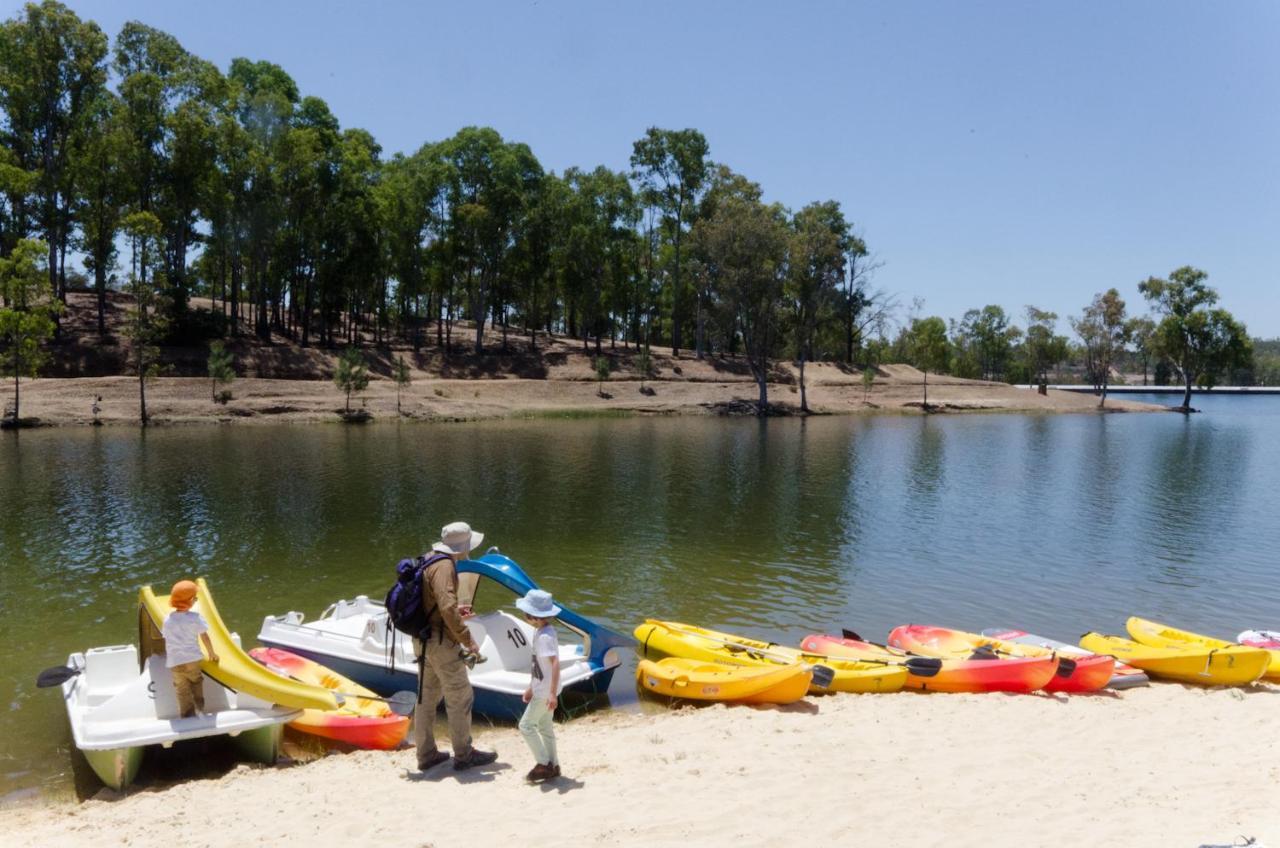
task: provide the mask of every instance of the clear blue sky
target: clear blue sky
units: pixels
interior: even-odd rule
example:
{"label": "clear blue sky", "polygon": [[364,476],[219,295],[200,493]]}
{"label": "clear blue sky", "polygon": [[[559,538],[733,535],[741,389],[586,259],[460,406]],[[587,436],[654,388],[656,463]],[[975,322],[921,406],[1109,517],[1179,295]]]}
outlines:
{"label": "clear blue sky", "polygon": [[[188,49],[224,68],[235,55],[278,62],[306,93],[323,97],[343,124],[370,129],[387,152],[408,151],[468,124],[486,124],[530,145],[545,167],[559,171],[570,165],[626,168],[632,142],[650,125],[699,128],[709,139],[712,156],[762,184],[768,198],[796,208],[811,200],[838,199],[884,265],[876,284],[948,318],[990,302],[1020,314],[1028,302],[1066,315],[1079,312],[1095,292],[1114,286],[1140,311],[1137,282],[1187,263],[1201,267],[1254,335],[1280,336],[1280,2],[872,3],[618,2],[347,2],[72,0],[68,4],[114,36],[127,19],[137,19],[174,34]],[[6,17],[20,5],[3,0]]]}

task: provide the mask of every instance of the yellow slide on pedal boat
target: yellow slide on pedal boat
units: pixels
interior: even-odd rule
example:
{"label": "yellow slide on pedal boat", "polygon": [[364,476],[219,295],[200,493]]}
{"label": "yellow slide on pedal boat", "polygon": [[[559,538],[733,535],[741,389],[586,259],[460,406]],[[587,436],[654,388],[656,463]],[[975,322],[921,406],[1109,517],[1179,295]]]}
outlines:
{"label": "yellow slide on pedal boat", "polygon": [[1253,683],[1265,668],[1265,652],[1257,651],[1263,658],[1242,656],[1238,653],[1188,645],[1177,648],[1148,646],[1119,636],[1087,633],[1079,641],[1080,646],[1094,653],[1111,655],[1121,662],[1141,669],[1156,678],[1205,686],[1247,685]]}
{"label": "yellow slide on pedal boat", "polygon": [[1140,643],[1156,647],[1168,647],[1177,648],[1187,646],[1195,648],[1209,648],[1219,650],[1230,650],[1235,652],[1260,650],[1266,652],[1269,658],[1263,673],[1264,678],[1280,681],[1280,650],[1276,650],[1246,646],[1230,641],[1182,630],[1134,616],[1127,620],[1126,627],[1131,636]]}
{"label": "yellow slide on pedal boat", "polygon": [[[328,689],[282,677],[254,661],[236,642],[219,613],[205,580],[197,578],[198,594],[192,610],[201,614],[208,625],[208,633],[220,662],[202,661],[200,670],[229,689],[293,709],[336,710],[341,699]],[[146,654],[161,641],[161,629],[166,618],[172,610],[168,595],[157,595],[150,586],[143,586],[139,594],[140,639]]]}
{"label": "yellow slide on pedal boat", "polygon": [[828,685],[823,685],[822,675],[816,674],[809,690],[816,694],[832,692],[867,693],[900,691],[906,683],[908,672],[905,667],[855,660],[845,660],[811,655],[797,649],[731,635],[682,623],[649,619],[634,630],[638,653],[645,658],[675,657],[742,666],[788,666],[798,662],[823,666],[831,670],[832,676]]}
{"label": "yellow slide on pedal boat", "polygon": [[800,662],[785,666],[734,666],[675,657],[669,657],[656,662],[642,658],[637,665],[637,683],[646,691],[669,697],[697,700],[757,704],[787,704],[801,700],[807,693],[813,674],[813,666]]}

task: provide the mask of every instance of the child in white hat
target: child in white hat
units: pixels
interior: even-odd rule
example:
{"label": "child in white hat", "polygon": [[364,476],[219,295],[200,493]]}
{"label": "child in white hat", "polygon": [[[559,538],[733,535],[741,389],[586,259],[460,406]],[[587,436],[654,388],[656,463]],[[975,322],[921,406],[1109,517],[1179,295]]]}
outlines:
{"label": "child in white hat", "polygon": [[560,777],[560,769],[556,752],[553,718],[560,686],[560,668],[557,637],[552,621],[562,610],[554,604],[551,593],[533,588],[515,604],[525,615],[530,624],[537,628],[532,641],[533,653],[530,684],[523,694],[523,699],[527,706],[518,726],[536,760],[536,764],[525,778],[533,783]]}

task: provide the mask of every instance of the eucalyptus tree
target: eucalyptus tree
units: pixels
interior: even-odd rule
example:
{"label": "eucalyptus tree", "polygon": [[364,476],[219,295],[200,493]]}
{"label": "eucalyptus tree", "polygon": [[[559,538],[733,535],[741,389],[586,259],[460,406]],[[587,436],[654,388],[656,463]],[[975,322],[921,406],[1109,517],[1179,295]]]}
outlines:
{"label": "eucalyptus tree", "polygon": [[409,329],[415,350],[421,347],[421,298],[426,293],[425,245],[433,219],[434,198],[425,157],[397,154],[383,164],[381,177],[375,189],[375,196],[383,230],[389,271],[397,281],[398,312],[404,327]]}
{"label": "eucalyptus tree", "polygon": [[465,281],[471,313],[476,324],[475,353],[482,353],[484,325],[495,287],[501,282],[513,250],[513,233],[543,172],[541,166],[527,145],[507,142],[492,128],[466,127],[446,142],[445,150],[451,166],[448,204],[450,212],[450,235]]}
{"label": "eucalyptus tree", "polygon": [[1015,326],[1003,308],[997,305],[988,305],[980,309],[972,309],[965,312],[961,320],[953,326],[952,337],[961,361],[957,363],[952,371],[960,376],[973,377],[989,380],[1000,380],[1004,378],[1014,345],[1022,332]]}
{"label": "eucalyptus tree", "polygon": [[793,217],[786,287],[785,291],[795,332],[794,345],[799,368],[801,411],[808,412],[805,372],[806,361],[814,358],[814,339],[820,320],[830,315],[834,306],[839,284],[844,280],[845,261],[851,238],[849,226],[837,201],[808,204]]}
{"label": "eucalyptus tree", "polygon": [[76,192],[72,179],[72,146],[106,80],[107,39],[95,22],[82,20],[62,3],[46,0],[40,3],[28,3],[20,14],[0,24],[0,112],[3,116],[3,140],[11,155],[9,166],[34,178],[23,181],[31,196],[22,193],[14,197],[13,210],[18,238],[26,235],[31,222],[44,236],[50,286],[58,297],[64,296],[65,257],[71,230],[71,208]]}
{"label": "eucalyptus tree", "polygon": [[569,223],[569,211],[575,197],[569,181],[549,172],[537,185],[525,216],[517,248],[516,267],[523,281],[519,303],[531,349],[536,349],[538,327],[549,324],[565,261]]}
{"label": "eucalyptus tree", "polygon": [[1126,332],[1129,342],[1133,347],[1134,357],[1141,363],[1143,375],[1143,386],[1148,385],[1148,371],[1153,352],[1154,335],[1156,326],[1155,322],[1148,316],[1137,316],[1128,320],[1126,327]]}
{"label": "eucalyptus tree", "polygon": [[54,295],[54,289],[41,265],[45,258],[46,250],[43,243],[33,238],[19,241],[9,257],[0,257],[0,347],[4,354],[0,361],[0,369],[13,379],[14,396],[13,419],[16,424],[20,418],[20,377],[35,377],[39,367],[47,356],[41,345],[51,337],[55,330],[54,320],[61,310],[62,304]]}
{"label": "eucalyptus tree", "polygon": [[939,316],[913,319],[909,332],[909,343],[913,364],[923,373],[923,400],[922,409],[926,412],[930,411],[927,399],[927,376],[930,371],[937,373],[947,368],[950,353],[945,322]]}
{"label": "eucalyptus tree", "polygon": [[1090,305],[1086,307],[1079,319],[1071,318],[1070,322],[1073,329],[1080,338],[1084,349],[1086,371],[1100,396],[1099,407],[1104,407],[1112,364],[1123,351],[1127,340],[1126,305],[1115,288],[1096,295]]}
{"label": "eucalyptus tree", "polygon": [[[709,147],[704,136],[696,129],[672,130],[649,127],[644,137],[634,142],[630,162],[646,203],[659,209],[672,242],[674,255],[671,297],[672,346],[674,355],[678,356],[682,345],[685,294],[681,272],[681,250],[685,227],[689,224],[709,170]],[[703,335],[702,304],[700,298],[696,354],[700,360],[703,355]]]}
{"label": "eucalyptus tree", "polygon": [[282,68],[270,62],[235,58],[231,63],[228,78],[238,119],[244,130],[243,182],[235,181],[237,201],[244,231],[242,250],[253,306],[253,326],[259,338],[268,339],[274,312],[278,316],[283,287],[281,277],[272,263],[285,219],[280,186],[280,146],[290,130],[294,109],[300,98],[296,84]]}
{"label": "eucalyptus tree", "polygon": [[159,344],[169,330],[169,314],[162,259],[163,225],[152,212],[134,211],[122,220],[122,229],[132,246],[131,272],[127,278],[126,291],[133,299],[133,308],[126,313],[124,333],[130,343],[128,362],[139,381],[140,423],[145,427],[149,420],[146,402],[146,385],[161,373]]}
{"label": "eucalyptus tree", "polygon": [[1218,302],[1218,293],[1206,283],[1208,273],[1189,266],[1184,266],[1172,272],[1167,279],[1151,277],[1139,284],[1139,290],[1161,317],[1153,337],[1153,348],[1177,369],[1183,379],[1185,390],[1180,411],[1189,412],[1193,384],[1211,387],[1223,371],[1246,364],[1251,357],[1252,344],[1243,325],[1225,309],[1212,307]]}
{"label": "eucalyptus tree", "polygon": [[1066,358],[1068,351],[1068,342],[1066,338],[1055,333],[1056,324],[1058,317],[1056,313],[1039,309],[1029,305],[1026,309],[1027,324],[1023,348],[1028,370],[1033,382],[1042,386],[1047,383],[1047,373],[1050,368]]}
{"label": "eucalyptus tree", "polygon": [[106,333],[105,315],[107,286],[117,258],[117,234],[131,193],[123,166],[128,150],[129,140],[122,119],[120,101],[112,94],[104,89],[91,105],[89,117],[79,137],[73,162],[74,180],[80,191],[80,201],[75,208],[80,237],[78,247],[85,255],[85,267],[93,273],[97,305],[98,334],[103,337]]}
{"label": "eucalyptus tree", "polygon": [[[118,76],[123,122],[131,144],[124,158],[126,172],[133,188],[132,210],[153,214],[159,222],[164,250],[154,256],[163,262],[169,287],[168,306],[177,320],[184,318],[190,293],[187,271],[187,254],[199,239],[198,218],[217,161],[217,109],[227,95],[225,80],[214,66],[189,53],[172,35],[131,20],[125,24],[115,42],[114,69]],[[144,246],[138,252],[144,262],[152,261],[153,253]]]}
{"label": "eucalyptus tree", "polygon": [[722,201],[711,218],[698,221],[692,233],[699,254],[715,266],[716,289],[721,306],[728,310],[741,335],[746,358],[758,388],[757,415],[766,415],[768,410],[767,384],[772,353],[778,341],[780,314],[783,307],[790,233],[784,210],[776,204],[767,206],[758,200],[735,195]]}

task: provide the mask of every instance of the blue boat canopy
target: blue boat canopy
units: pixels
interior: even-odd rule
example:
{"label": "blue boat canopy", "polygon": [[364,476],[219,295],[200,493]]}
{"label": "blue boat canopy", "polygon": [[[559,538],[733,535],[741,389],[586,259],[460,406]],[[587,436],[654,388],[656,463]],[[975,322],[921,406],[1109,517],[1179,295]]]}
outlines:
{"label": "blue boat canopy", "polygon": [[[524,596],[529,590],[540,588],[515,561],[503,554],[492,551],[478,558],[458,562],[456,569],[459,574],[472,573],[493,580],[518,596]],[[602,666],[604,653],[612,648],[633,648],[636,642],[630,637],[613,631],[573,611],[557,598],[556,603],[563,609],[557,620],[585,636],[589,662]]]}

